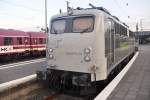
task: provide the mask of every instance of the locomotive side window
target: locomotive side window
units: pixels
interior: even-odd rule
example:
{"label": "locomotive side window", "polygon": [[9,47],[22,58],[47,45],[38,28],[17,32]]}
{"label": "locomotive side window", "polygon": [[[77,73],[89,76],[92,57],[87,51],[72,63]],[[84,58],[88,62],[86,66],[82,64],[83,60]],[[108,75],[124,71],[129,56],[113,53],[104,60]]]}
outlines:
{"label": "locomotive side window", "polygon": [[12,45],[12,43],[13,41],[11,37],[5,37],[4,40],[4,45]]}
{"label": "locomotive side window", "polygon": [[64,33],[65,31],[66,24],[66,20],[62,19],[57,19],[59,20],[54,20],[52,23],[51,29],[51,33],[54,34]]}
{"label": "locomotive side window", "polygon": [[78,17],[74,19],[73,22],[73,32],[81,32],[81,33],[85,32],[89,32],[93,31],[94,22],[94,18],[92,17]]}
{"label": "locomotive side window", "polygon": [[19,37],[17,39],[17,44],[22,45],[22,39],[23,38]]}
{"label": "locomotive side window", "polygon": [[115,22],[115,48],[119,48],[120,46],[120,24],[119,24]]}
{"label": "locomotive side window", "polygon": [[126,28],[121,25],[120,26],[120,35],[127,36],[127,28]]}

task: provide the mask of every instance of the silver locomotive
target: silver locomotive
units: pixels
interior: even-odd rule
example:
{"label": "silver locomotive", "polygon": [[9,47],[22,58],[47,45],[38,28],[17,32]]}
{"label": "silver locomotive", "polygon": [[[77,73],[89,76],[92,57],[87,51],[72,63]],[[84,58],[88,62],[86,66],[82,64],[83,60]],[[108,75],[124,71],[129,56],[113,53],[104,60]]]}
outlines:
{"label": "silver locomotive", "polygon": [[[93,8],[83,9],[80,8],[72,10],[69,12],[63,13],[53,16],[50,22],[50,30],[48,35],[47,52],[47,63],[48,63],[46,72],[42,74],[44,74],[42,78],[46,80],[52,88],[54,88],[73,91],[78,90],[80,94],[84,94],[95,91],[97,86],[96,86],[99,82],[107,80],[110,75],[116,70],[117,66],[126,60],[130,55],[134,54],[136,46],[135,43],[135,38],[131,34],[128,26],[120,21],[117,17],[113,16],[105,9],[101,7],[91,7]],[[40,77],[40,71],[37,75]]]}

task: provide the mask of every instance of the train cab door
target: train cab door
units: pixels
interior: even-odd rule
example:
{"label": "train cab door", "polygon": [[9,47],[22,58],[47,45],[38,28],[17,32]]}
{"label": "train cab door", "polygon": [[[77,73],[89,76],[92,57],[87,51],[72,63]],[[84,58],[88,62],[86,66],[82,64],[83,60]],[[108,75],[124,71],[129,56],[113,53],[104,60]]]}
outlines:
{"label": "train cab door", "polygon": [[111,51],[111,63],[112,65],[115,61],[115,30],[114,23],[111,19],[110,23],[111,21],[111,25],[110,29],[111,27],[110,32],[110,36],[111,42],[110,44],[111,48],[110,46],[111,50],[110,53]]}
{"label": "train cab door", "polygon": [[115,47],[115,37],[114,22],[113,23],[112,19],[106,18],[105,21],[105,25],[104,23],[105,27],[105,55],[107,59],[107,66],[109,70],[110,68],[114,63],[115,59],[115,49],[114,51]]}

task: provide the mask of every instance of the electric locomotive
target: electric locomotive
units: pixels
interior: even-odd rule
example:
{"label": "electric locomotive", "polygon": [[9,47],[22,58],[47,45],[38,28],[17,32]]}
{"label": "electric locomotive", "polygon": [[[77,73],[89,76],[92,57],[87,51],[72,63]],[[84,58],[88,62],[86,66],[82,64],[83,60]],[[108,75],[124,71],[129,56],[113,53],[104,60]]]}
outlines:
{"label": "electric locomotive", "polygon": [[50,23],[50,30],[48,34],[47,51],[47,68],[45,72],[37,72],[38,79],[46,80],[51,88],[55,88],[63,90],[74,90],[72,91],[78,90],[78,93],[83,94],[88,94],[91,92],[95,92],[97,83],[101,81],[107,80],[108,78],[117,66],[119,64],[135,52],[135,48],[136,48],[134,36],[130,36],[129,32],[129,28],[126,24],[122,22],[116,17],[111,15],[107,10],[102,7],[96,7],[92,6],[92,8],[82,9],[83,8],[74,9],[70,9],[69,12],[59,14],[52,17]]}

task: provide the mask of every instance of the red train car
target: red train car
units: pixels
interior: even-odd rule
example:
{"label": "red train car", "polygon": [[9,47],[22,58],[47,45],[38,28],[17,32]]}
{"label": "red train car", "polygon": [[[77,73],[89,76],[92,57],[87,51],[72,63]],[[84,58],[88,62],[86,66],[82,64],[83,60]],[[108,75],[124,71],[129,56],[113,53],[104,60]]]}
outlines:
{"label": "red train car", "polygon": [[31,55],[35,56],[44,55],[45,55],[46,45],[46,34],[42,32],[28,32],[28,33],[30,37],[30,49]]}
{"label": "red train car", "polygon": [[26,32],[20,31],[18,31],[10,29],[11,30],[0,29],[0,55],[3,56],[18,56],[18,54],[21,55],[19,54],[24,54],[27,49],[29,52],[30,47],[29,49],[30,45],[29,47],[30,42],[29,44],[30,40],[29,42],[30,38],[29,36]]}
{"label": "red train car", "polygon": [[29,55],[34,56],[45,55],[45,53],[46,45],[45,47],[46,35],[44,33],[40,32],[25,32],[17,30],[9,29],[8,30],[4,29],[0,29],[0,58],[5,58],[3,59],[14,57],[12,58],[23,56]]}

